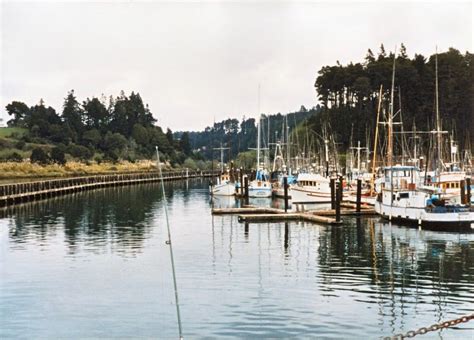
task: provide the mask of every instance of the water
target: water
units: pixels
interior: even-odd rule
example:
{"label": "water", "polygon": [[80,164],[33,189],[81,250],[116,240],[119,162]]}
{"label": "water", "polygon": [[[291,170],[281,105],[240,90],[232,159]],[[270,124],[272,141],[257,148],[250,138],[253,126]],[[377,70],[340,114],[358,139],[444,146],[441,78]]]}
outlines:
{"label": "water", "polygon": [[[407,331],[474,312],[474,233],[424,231],[388,225],[377,218],[347,219],[344,225],[335,227],[293,222],[242,225],[232,216],[211,216],[206,181],[195,180],[189,182],[167,183],[167,192],[183,324],[184,338],[251,338],[272,337],[295,338],[375,338]],[[80,193],[16,207],[0,219],[0,338],[73,338],[126,337],[177,338],[177,328],[171,272],[162,198],[158,183]],[[430,333],[422,338],[474,338],[474,320],[451,329]],[[220,200],[221,205],[235,203]]]}

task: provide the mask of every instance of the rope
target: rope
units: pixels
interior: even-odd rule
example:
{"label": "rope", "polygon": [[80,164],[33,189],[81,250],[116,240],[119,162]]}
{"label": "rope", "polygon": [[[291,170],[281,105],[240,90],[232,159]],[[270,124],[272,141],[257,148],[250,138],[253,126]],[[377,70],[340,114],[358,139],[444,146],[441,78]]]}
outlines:
{"label": "rope", "polygon": [[161,178],[161,182],[163,197],[165,214],[168,234],[168,241],[166,242],[169,246],[173,278],[175,299],[177,316],[179,335],[179,339],[183,339],[179,304],[177,282],[175,268],[173,252],[171,238],[171,234],[168,215],[167,205],[167,201],[165,191],[164,183],[159,156],[158,146],[156,146],[157,159],[160,178]]}

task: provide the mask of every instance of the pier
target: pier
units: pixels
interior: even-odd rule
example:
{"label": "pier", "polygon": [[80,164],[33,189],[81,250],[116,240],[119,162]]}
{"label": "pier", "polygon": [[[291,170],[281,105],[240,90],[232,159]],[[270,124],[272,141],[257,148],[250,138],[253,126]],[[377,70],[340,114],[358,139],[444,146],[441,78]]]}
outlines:
{"label": "pier", "polygon": [[[37,181],[0,185],[0,207],[5,207],[20,203],[62,195],[70,193],[101,188],[159,181],[161,178],[156,170],[147,172],[88,176]],[[185,170],[181,171],[163,172],[163,180],[167,181],[180,180],[192,178],[203,178],[217,176],[219,172],[213,171],[192,171]]]}

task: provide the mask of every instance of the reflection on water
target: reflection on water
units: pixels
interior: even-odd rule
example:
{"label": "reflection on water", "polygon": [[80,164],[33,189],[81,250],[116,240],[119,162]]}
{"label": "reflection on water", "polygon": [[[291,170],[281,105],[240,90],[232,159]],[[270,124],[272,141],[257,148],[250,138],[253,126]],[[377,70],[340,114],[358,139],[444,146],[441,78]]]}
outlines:
{"label": "reflection on water", "polygon": [[[250,224],[240,224],[234,216],[210,216],[210,206],[237,206],[241,203],[234,198],[216,198],[211,202],[207,195],[207,181],[166,183],[185,337],[270,337],[373,338],[411,330],[474,311],[474,234],[463,232],[436,232],[400,227],[382,222],[377,218],[347,219],[342,226],[322,226],[301,222]],[[18,206],[4,212],[0,224],[0,322],[0,337],[176,337],[177,331],[169,258],[159,184],[144,185],[96,190]],[[456,337],[472,338],[474,325],[468,323],[433,334],[435,338]],[[248,202],[255,205],[269,204],[265,202]]]}

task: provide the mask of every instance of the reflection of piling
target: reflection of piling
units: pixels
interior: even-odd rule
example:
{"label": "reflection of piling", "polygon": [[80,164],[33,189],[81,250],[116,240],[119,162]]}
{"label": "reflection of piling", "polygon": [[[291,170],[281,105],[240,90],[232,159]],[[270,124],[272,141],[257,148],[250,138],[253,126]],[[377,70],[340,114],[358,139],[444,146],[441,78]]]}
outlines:
{"label": "reflection of piling", "polygon": [[357,188],[356,205],[356,212],[359,214],[361,210],[361,199],[362,183],[361,179],[357,179]]}
{"label": "reflection of piling", "polygon": [[247,222],[245,222],[244,230],[244,234],[247,238],[249,234],[249,223]]}
{"label": "reflection of piling", "polygon": [[465,184],[466,186],[465,180],[461,180],[460,182],[461,198],[461,204],[466,204],[466,199]]}
{"label": "reflection of piling", "polygon": [[288,179],[285,175],[283,179],[284,191],[284,209],[286,213],[288,210]]}
{"label": "reflection of piling", "polygon": [[285,226],[284,241],[284,249],[286,250],[288,249],[289,241],[289,226],[288,222],[285,222]]}
{"label": "reflection of piling", "polygon": [[335,188],[335,180],[336,179],[332,178],[330,180],[331,199],[331,209],[335,209],[335,195],[336,197]]}
{"label": "reflection of piling", "polygon": [[335,210],[335,214],[336,222],[340,222],[341,220],[340,202],[340,198],[342,190],[342,182],[338,182],[336,187],[336,191]]}
{"label": "reflection of piling", "polygon": [[469,177],[467,178],[466,179],[467,196],[467,203],[470,207],[471,203],[471,178]]}

